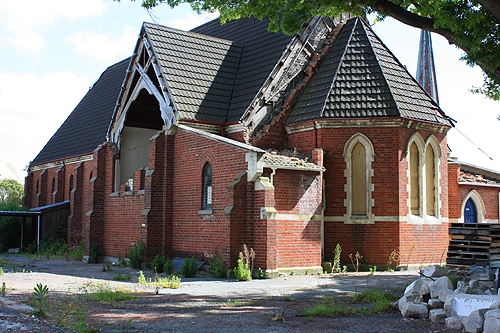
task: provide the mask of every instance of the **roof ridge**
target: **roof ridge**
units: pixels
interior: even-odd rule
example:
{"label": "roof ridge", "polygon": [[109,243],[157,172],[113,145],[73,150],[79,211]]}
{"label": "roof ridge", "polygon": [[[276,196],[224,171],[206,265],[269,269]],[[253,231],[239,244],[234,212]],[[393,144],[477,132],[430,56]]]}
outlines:
{"label": "roof ridge", "polygon": [[[215,37],[208,35],[198,33],[190,30],[188,31],[183,30],[162,25],[148,22],[144,22],[143,25],[144,26],[156,27],[160,27],[166,30],[167,30],[178,33],[181,35],[188,36],[193,36],[202,39],[208,40],[212,40],[224,42],[227,44],[236,44],[242,46],[242,44],[238,42],[231,40]],[[211,22],[206,22],[209,23]]]}

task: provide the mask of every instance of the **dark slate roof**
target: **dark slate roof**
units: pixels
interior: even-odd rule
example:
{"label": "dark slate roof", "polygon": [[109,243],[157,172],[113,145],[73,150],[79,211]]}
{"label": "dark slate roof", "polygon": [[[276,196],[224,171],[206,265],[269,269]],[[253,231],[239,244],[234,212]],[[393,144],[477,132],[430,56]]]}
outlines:
{"label": "dark slate roof", "polygon": [[30,166],[70,157],[91,153],[97,146],[105,141],[108,127],[114,110],[117,98],[121,88],[130,59],[128,58],[117,63],[107,68],[68,117],[35,158],[30,164]]}
{"label": "dark slate roof", "polygon": [[233,41],[243,46],[241,59],[236,77],[235,85],[227,118],[228,123],[239,121],[250,104],[271,73],[272,69],[276,66],[286,47],[292,40],[293,36],[286,35],[282,33],[269,32],[267,29],[269,22],[267,19],[261,21],[254,18],[243,18],[236,20],[232,20],[221,26],[218,19],[209,22],[190,31],[206,35]]}
{"label": "dark slate roof", "polygon": [[334,119],[380,117],[392,117],[397,116],[451,126],[450,122],[438,106],[420,86],[374,33],[366,22],[359,18],[353,18],[347,22],[341,30],[314,76],[300,97],[288,118],[286,124],[294,124],[315,119]]}
{"label": "dark slate roof", "polygon": [[180,118],[225,123],[230,103],[242,48],[240,44],[231,41],[203,35],[191,32],[187,32],[145,22],[144,26],[153,45],[155,53],[163,70],[178,111]]}

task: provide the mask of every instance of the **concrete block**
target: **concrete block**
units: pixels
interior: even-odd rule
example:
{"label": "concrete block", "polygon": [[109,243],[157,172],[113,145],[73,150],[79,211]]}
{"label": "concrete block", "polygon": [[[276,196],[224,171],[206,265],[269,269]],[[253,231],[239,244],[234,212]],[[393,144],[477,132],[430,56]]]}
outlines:
{"label": "concrete block", "polygon": [[429,312],[427,308],[427,304],[423,303],[419,303],[409,302],[404,305],[402,312],[401,312],[403,317],[410,318],[427,318],[429,314]]}
{"label": "concrete block", "polygon": [[422,300],[422,296],[418,293],[409,293],[411,294],[406,294],[399,299],[398,301],[398,305],[399,311],[401,311],[402,312],[404,307],[407,303],[414,302],[419,302]]}
{"label": "concrete block", "polygon": [[437,265],[433,266],[430,266],[425,268],[421,270],[422,275],[426,277],[439,277],[448,276],[449,274],[449,270],[445,267]]}
{"label": "concrete block", "polygon": [[453,316],[451,317],[447,317],[445,320],[445,327],[448,329],[460,331],[462,330],[464,326],[463,325],[462,318],[458,316]]}
{"label": "concrete block", "polygon": [[445,324],[446,314],[444,310],[445,309],[433,309],[429,311],[429,319],[434,323],[440,323]]}
{"label": "concrete block", "polygon": [[444,307],[444,303],[438,299],[432,298],[434,299],[429,299],[428,303],[430,308],[433,309],[442,309]]}
{"label": "concrete block", "polygon": [[435,282],[429,285],[429,287],[431,298],[438,298],[439,296],[440,291],[443,290],[449,289],[449,290],[453,289],[453,285],[450,279],[446,276],[441,276],[443,277],[438,278]]}
{"label": "concrete block", "polygon": [[424,278],[423,278],[416,280],[409,285],[405,290],[404,294],[418,293],[423,296],[429,294],[430,292],[429,285],[434,282],[433,280]]}
{"label": "concrete block", "polygon": [[453,290],[449,289],[444,289],[439,292],[439,300],[444,303],[445,301],[446,303],[446,297],[453,294]]}
{"label": "concrete block", "polygon": [[484,316],[488,309],[479,309],[472,311],[463,321],[464,327],[466,332],[473,333],[481,333],[483,330],[484,320]]}

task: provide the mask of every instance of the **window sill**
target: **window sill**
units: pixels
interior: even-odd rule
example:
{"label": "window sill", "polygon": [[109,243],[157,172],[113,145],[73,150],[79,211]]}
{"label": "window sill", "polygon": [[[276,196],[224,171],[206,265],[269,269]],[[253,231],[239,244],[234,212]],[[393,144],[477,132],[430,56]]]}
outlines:
{"label": "window sill", "polygon": [[118,191],[110,193],[110,197],[118,197],[119,196],[119,192]]}
{"label": "window sill", "polygon": [[208,209],[206,210],[200,210],[198,211],[198,215],[212,215],[213,213],[212,209]]}

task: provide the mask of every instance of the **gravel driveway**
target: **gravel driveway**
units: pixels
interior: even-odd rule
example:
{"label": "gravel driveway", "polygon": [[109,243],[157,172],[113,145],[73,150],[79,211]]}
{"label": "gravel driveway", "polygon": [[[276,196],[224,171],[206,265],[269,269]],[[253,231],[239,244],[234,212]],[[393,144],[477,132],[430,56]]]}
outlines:
{"label": "gravel driveway", "polygon": [[[442,325],[433,324],[426,320],[413,320],[402,318],[398,312],[376,315],[330,318],[310,318],[300,315],[304,309],[313,306],[320,299],[342,297],[347,292],[359,292],[368,288],[399,290],[418,277],[418,271],[390,272],[327,275],[292,276],[245,282],[240,282],[233,279],[215,279],[205,276],[198,278],[182,278],[180,289],[160,289],[157,295],[153,287],[137,285],[138,272],[129,268],[112,267],[112,272],[104,272],[102,264],[89,264],[58,259],[34,258],[18,255],[3,255],[0,259],[4,264],[4,271],[17,271],[0,276],[0,283],[5,282],[7,289],[6,295],[0,297],[0,332],[66,332],[62,329],[49,325],[31,315],[31,309],[24,302],[30,299],[34,287],[38,282],[48,286],[52,295],[78,294],[85,283],[105,282],[114,287],[135,291],[138,296],[135,300],[106,303],[86,301],[84,305],[88,310],[85,316],[85,323],[101,332],[293,332],[315,331],[344,332],[447,332]],[[128,271],[135,282],[118,282],[113,280],[119,269],[123,275]],[[146,277],[151,276],[151,271],[145,271]]]}

